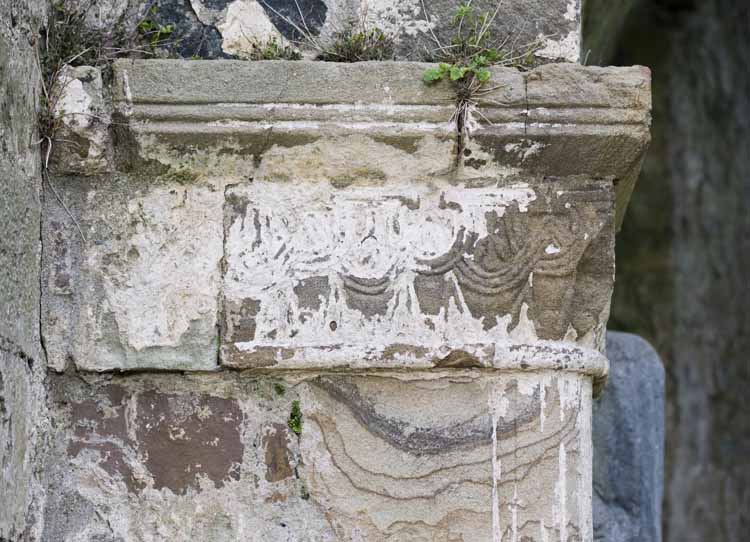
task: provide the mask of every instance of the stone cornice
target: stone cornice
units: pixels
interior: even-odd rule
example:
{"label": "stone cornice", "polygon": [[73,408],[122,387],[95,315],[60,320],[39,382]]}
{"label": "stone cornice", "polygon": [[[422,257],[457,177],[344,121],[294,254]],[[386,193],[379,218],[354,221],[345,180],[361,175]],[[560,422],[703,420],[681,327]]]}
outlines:
{"label": "stone cornice", "polygon": [[[128,169],[138,168],[132,154],[151,159],[164,152],[154,149],[165,144],[171,148],[216,149],[224,156],[252,154],[256,165],[270,146],[309,141],[321,135],[344,138],[361,133],[407,144],[428,137],[455,139],[455,131],[450,121],[454,110],[454,92],[449,83],[425,85],[420,77],[429,64],[406,62],[369,62],[352,64],[274,61],[256,62],[230,61],[122,60],[116,62],[113,90],[115,109],[128,124],[127,134],[137,141],[128,151]],[[487,91],[477,98],[476,127],[470,139],[495,156],[492,161],[522,175],[555,176],[580,175],[612,178],[617,185],[617,224],[621,222],[648,139],[651,103],[649,70],[641,67],[616,68],[584,67],[574,64],[550,64],[525,73],[508,67],[495,69]],[[492,170],[475,166],[470,176],[497,176]],[[445,155],[443,172],[451,170],[456,159]],[[201,174],[208,173],[201,165],[187,166]]]}

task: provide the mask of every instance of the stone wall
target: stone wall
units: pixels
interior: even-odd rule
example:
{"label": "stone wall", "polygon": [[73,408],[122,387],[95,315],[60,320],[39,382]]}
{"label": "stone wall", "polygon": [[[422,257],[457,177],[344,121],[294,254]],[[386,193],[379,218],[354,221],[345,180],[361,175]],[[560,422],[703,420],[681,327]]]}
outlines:
{"label": "stone wall", "polygon": [[[341,34],[351,29],[382,30],[389,39],[395,39],[395,57],[404,60],[421,61],[434,58],[437,38],[448,46],[453,32],[452,22],[459,0],[319,0],[161,0],[155,1],[130,0],[119,2],[101,2],[91,9],[86,21],[93,26],[132,29],[145,20],[164,26],[171,25],[172,31],[163,37],[159,54],[187,58],[249,58],[255,46],[272,41],[299,46],[305,56],[315,56],[318,43],[328,47]],[[498,42],[503,41],[525,55],[527,45],[535,44],[533,56],[536,63],[559,61],[578,62],[580,55],[582,1],[578,0],[513,0],[502,4],[491,30]],[[493,0],[478,0],[472,3],[477,13],[493,13],[497,5]],[[92,0],[73,0],[73,5],[90,6]]]}
{"label": "stone wall", "polygon": [[32,44],[39,26],[46,18],[46,3],[41,1],[14,0],[0,4],[0,271],[0,400],[0,540],[18,541],[23,536],[33,536],[40,518],[42,492],[38,479],[37,458],[44,450],[46,359],[40,342],[40,261],[41,185],[39,149],[36,143],[36,101],[40,92],[40,77]]}
{"label": "stone wall", "polygon": [[[45,539],[75,540],[78,536],[150,541],[156,531],[166,538],[338,540],[498,540],[510,536],[591,540],[591,399],[605,376],[604,339],[612,281],[614,231],[648,140],[649,74],[643,68],[605,69],[566,64],[545,65],[525,73],[509,68],[492,70],[496,87],[481,98],[482,128],[459,145],[451,119],[453,92],[448,83],[426,86],[420,76],[427,65],[407,62],[358,63],[126,60],[115,62],[112,88],[113,156],[102,168],[100,154],[86,156],[88,171],[72,151],[60,154],[52,179],[73,218],[50,198],[44,212],[43,330],[54,375],[50,406],[56,428],[45,472],[50,489]],[[96,69],[75,69],[71,103],[99,104]]]}
{"label": "stone wall", "polygon": [[[2,481],[0,541],[130,541],[198,538],[204,540],[418,540],[548,538],[591,540],[591,401],[605,377],[604,336],[612,284],[614,230],[620,221],[649,136],[649,73],[639,68],[613,70],[554,64],[526,73],[496,69],[497,87],[480,100],[482,131],[460,145],[450,120],[455,96],[448,85],[425,86],[419,78],[426,65],[409,63],[344,66],[304,63],[118,62],[112,82],[96,68],[82,67],[64,72],[66,135],[55,147],[51,179],[43,188],[34,127],[39,81],[31,41],[45,6],[10,3],[0,56],[3,89],[2,222],[2,287],[0,398]],[[294,31],[257,2],[157,2],[147,17],[176,27],[170,54],[213,58],[242,53],[246,22],[289,38]],[[513,2],[495,28],[524,40],[547,36],[536,63],[579,58],[580,3]],[[440,15],[430,20],[417,4],[378,2],[370,13],[405,30],[399,56],[422,46],[432,30],[442,36],[455,2],[430,4]],[[343,14],[362,15],[362,2],[301,2],[320,35],[333,34]],[[135,24],[144,16],[141,2],[97,5],[86,25]]]}

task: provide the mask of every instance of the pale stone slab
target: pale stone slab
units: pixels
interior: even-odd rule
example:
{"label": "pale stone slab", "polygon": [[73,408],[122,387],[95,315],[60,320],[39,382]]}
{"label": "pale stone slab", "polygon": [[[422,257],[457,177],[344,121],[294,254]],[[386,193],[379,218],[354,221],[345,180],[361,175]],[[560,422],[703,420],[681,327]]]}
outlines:
{"label": "pale stone slab", "polygon": [[509,368],[529,365],[530,355],[511,349],[539,339],[601,350],[613,275],[613,200],[621,210],[628,198],[621,188],[636,170],[648,139],[648,73],[640,69],[543,66],[527,74],[505,68],[493,72],[493,88],[471,113],[471,136],[459,146],[452,123],[454,91],[448,84],[426,85],[420,79],[427,64],[386,62],[354,64],[283,62],[119,61],[114,65],[115,174],[87,181],[59,177],[57,184],[88,240],[82,243],[76,227],[50,194],[49,254],[45,321],[52,363],[60,371],[71,358],[80,369],[206,369],[214,367],[221,325],[223,362],[233,367],[430,367],[456,363]]}
{"label": "pale stone slab", "polygon": [[498,366],[510,360],[511,345],[564,340],[594,349],[601,341],[608,311],[613,272],[613,190],[610,182],[576,179],[535,181],[530,183],[516,181],[380,183],[374,186],[355,177],[343,188],[334,184],[256,181],[227,188],[225,248],[223,363],[234,367],[253,368],[367,367]]}
{"label": "pale stone slab", "polygon": [[467,540],[499,542],[503,540],[592,540],[590,450],[590,418],[591,380],[574,375],[544,373],[531,375],[473,375],[453,372],[428,378],[380,376],[365,377],[322,377],[313,381],[303,396],[307,425],[299,445],[311,499],[331,511],[338,540],[389,540]]}
{"label": "pale stone slab", "polygon": [[[132,542],[153,540],[155,535],[170,540],[194,539],[215,542],[289,540],[351,541],[356,540],[467,540],[483,542],[506,540],[591,541],[591,379],[582,375],[551,371],[515,375],[479,370],[455,369],[440,371],[360,375],[305,373],[258,377],[229,372],[206,375],[133,375],[113,378],[54,375],[50,398],[57,430],[51,442],[48,479],[56,488],[48,503],[47,540],[70,542],[108,532]],[[298,435],[287,425],[296,401],[301,415]]]}
{"label": "pale stone slab", "polygon": [[52,147],[49,166],[52,170],[83,175],[93,175],[109,172],[112,166],[112,151],[109,133],[111,121],[111,103],[105,97],[101,68],[86,66],[73,67],[67,66],[61,73],[50,91],[54,101],[52,114],[56,117],[59,127],[53,136],[55,141]]}
{"label": "pale stone slab", "polygon": [[[456,128],[452,121],[456,91],[447,83],[426,86],[420,77],[429,64],[406,62],[371,62],[343,64],[319,62],[153,61],[119,61],[115,64],[114,105],[128,129],[122,129],[117,159],[121,167],[169,177],[173,175],[259,177],[284,173],[294,180],[352,175],[352,171],[374,180],[423,177],[494,178],[511,175],[610,177],[617,186],[617,225],[621,223],[649,138],[650,108],[650,74],[646,68],[596,68],[567,64],[546,65],[525,73],[512,69],[493,69],[490,92],[477,98],[477,107],[469,117],[473,132],[457,154]],[[357,164],[347,170],[348,160]]]}
{"label": "pale stone slab", "polygon": [[222,250],[222,190],[213,185],[191,186],[176,184],[143,187],[136,182],[108,183],[102,186],[70,182],[58,189],[66,199],[76,201],[72,206],[82,229],[64,226],[70,219],[54,200],[48,200],[46,231],[48,242],[45,271],[44,333],[51,367],[62,371],[70,361],[84,370],[179,369],[209,370],[216,367],[218,335],[216,331]]}

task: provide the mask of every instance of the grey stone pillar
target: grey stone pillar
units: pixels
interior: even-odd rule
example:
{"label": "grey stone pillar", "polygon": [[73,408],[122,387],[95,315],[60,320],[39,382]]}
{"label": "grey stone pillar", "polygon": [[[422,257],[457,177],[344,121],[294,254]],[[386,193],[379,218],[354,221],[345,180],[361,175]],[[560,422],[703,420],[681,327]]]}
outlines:
{"label": "grey stone pillar", "polygon": [[606,353],[610,363],[610,372],[604,394],[594,402],[593,420],[594,466],[594,520],[595,540],[610,542],[660,542],[662,538],[661,528],[664,470],[664,438],[665,378],[663,365],[654,349],[642,338],[626,333],[608,332]]}

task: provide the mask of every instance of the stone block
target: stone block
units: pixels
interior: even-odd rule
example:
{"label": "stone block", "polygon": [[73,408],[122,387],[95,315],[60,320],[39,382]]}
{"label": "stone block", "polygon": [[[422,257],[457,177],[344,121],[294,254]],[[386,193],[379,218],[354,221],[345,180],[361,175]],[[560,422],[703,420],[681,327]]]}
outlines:
{"label": "stone block", "polygon": [[392,367],[499,366],[510,361],[512,344],[564,340],[595,348],[606,319],[611,284],[613,195],[610,182],[583,179],[526,183],[481,182],[379,183],[376,187],[355,177],[342,188],[333,183],[288,183],[257,181],[232,187],[227,190],[222,363],[237,368]]}
{"label": "stone block", "polygon": [[610,373],[604,393],[594,402],[593,425],[594,460],[594,524],[595,540],[610,542],[660,542],[664,468],[664,437],[665,379],[663,365],[657,354],[649,344],[638,336],[610,331],[607,335],[607,353],[610,363]]}
{"label": "stone block", "polygon": [[235,367],[279,367],[398,365],[430,367],[452,362],[459,351],[465,365],[517,367],[525,357],[509,347],[535,340],[562,341],[585,348],[602,348],[613,274],[613,203],[622,209],[627,196],[611,186],[635,171],[648,139],[648,73],[642,70],[544,66],[526,74],[505,68],[493,71],[493,90],[468,115],[473,127],[468,138],[459,138],[452,122],[454,91],[449,84],[425,85],[420,78],[427,64],[213,61],[117,61],[113,89],[116,134],[115,173],[97,178],[57,178],[57,187],[83,231],[77,232],[61,207],[51,205],[45,235],[51,248],[45,274],[45,319],[52,365],[60,371],[70,359],[82,370],[215,368],[216,324],[222,325],[223,363]]}
{"label": "stone block", "polygon": [[[649,140],[650,106],[650,74],[646,68],[593,68],[567,64],[545,65],[526,73],[500,68],[492,71],[492,90],[479,98],[467,121],[475,128],[457,156],[456,133],[453,119],[455,91],[448,83],[425,86],[420,77],[429,64],[401,62],[339,64],[335,63],[283,62],[118,61],[113,92],[117,110],[128,123],[119,151],[121,167],[141,169],[150,163],[170,168],[175,175],[184,170],[206,176],[252,176],[257,180],[270,172],[297,180],[352,176],[368,179],[464,178],[585,175],[613,179],[617,192],[616,224],[620,224]],[[305,149],[305,163],[298,156]]]}
{"label": "stone block", "polygon": [[223,189],[212,184],[185,186],[178,183],[155,185],[108,178],[105,182],[93,183],[80,179],[68,179],[57,189],[78,219],[81,230],[72,225],[66,211],[48,197],[44,233],[48,248],[45,254],[43,280],[45,291],[43,327],[50,367],[62,371],[71,361],[79,369],[96,371],[141,369],[210,370],[216,367],[218,342],[217,324],[222,250],[222,213]]}
{"label": "stone block", "polygon": [[[108,532],[111,538],[136,542],[154,539],[223,541],[314,540],[522,540],[591,540],[590,493],[590,380],[558,372],[517,375],[456,369],[418,374],[288,374],[273,378],[224,373],[197,376],[157,375],[76,378],[53,376],[52,408],[57,428],[47,468],[52,495],[44,540],[67,542]],[[299,404],[298,433],[287,422]]]}
{"label": "stone block", "polygon": [[64,68],[50,91],[54,101],[53,114],[59,126],[56,130],[49,165],[58,174],[95,175],[110,171],[112,150],[109,132],[111,121],[111,103],[105,100],[101,69],[89,66]]}

